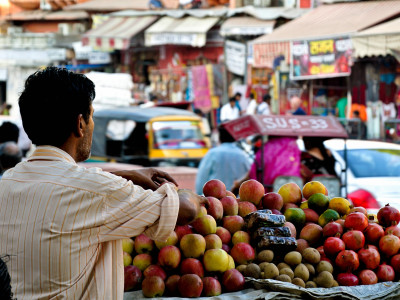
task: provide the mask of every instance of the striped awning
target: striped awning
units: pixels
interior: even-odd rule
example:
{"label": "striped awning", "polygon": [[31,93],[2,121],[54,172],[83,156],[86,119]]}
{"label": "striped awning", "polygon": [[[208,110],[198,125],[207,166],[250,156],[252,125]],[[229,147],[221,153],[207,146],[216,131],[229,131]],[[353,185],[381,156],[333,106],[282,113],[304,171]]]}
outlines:
{"label": "striped awning", "polygon": [[82,38],[83,45],[88,45],[93,47],[93,49],[106,51],[121,50],[125,50],[129,48],[132,38],[136,35],[144,30],[154,22],[157,18],[157,16],[142,16],[138,17],[111,17],[106,21],[95,28],[85,33]]}
{"label": "striped awning", "polygon": [[370,28],[362,31],[354,35],[352,38],[354,49],[354,54],[356,57],[375,56],[393,54],[392,51],[400,49],[400,18],[398,18],[393,20]]}
{"label": "striped awning", "polygon": [[189,45],[195,47],[202,47],[206,44],[207,36],[207,32],[219,21],[219,17],[209,17],[201,18],[191,17],[191,16],[179,19],[166,16],[159,20],[145,31],[145,46],[153,46],[170,44],[179,45]]}
{"label": "striped awning", "polygon": [[221,27],[220,32],[221,36],[242,35],[259,35],[268,34],[272,32],[275,24],[275,20],[261,20],[256,18],[250,17],[231,17],[224,22]]}
{"label": "striped awning", "polygon": [[[328,5],[322,5],[300,17],[277,28],[270,34],[265,35],[253,40],[254,62],[254,67],[265,67],[266,62],[270,64],[271,60],[265,58],[271,56],[276,57],[282,54],[282,43],[287,43],[293,41],[313,40],[343,36],[351,36],[360,31],[375,25],[389,19],[400,15],[400,1],[364,1],[360,2],[343,3]],[[267,53],[263,52],[257,56],[256,53],[262,51],[266,44],[276,44],[277,53]],[[274,46],[267,46],[268,50]],[[286,60],[290,57],[286,55]]]}

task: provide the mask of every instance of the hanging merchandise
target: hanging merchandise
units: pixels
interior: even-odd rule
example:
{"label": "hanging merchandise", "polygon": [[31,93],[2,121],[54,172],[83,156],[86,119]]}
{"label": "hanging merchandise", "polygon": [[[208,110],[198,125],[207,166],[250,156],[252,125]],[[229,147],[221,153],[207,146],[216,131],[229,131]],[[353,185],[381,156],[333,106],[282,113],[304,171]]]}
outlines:
{"label": "hanging merchandise", "polygon": [[208,80],[206,67],[203,65],[191,67],[193,75],[193,82],[194,100],[194,104],[196,108],[200,108],[204,110],[211,109],[211,102],[209,88],[209,84]]}

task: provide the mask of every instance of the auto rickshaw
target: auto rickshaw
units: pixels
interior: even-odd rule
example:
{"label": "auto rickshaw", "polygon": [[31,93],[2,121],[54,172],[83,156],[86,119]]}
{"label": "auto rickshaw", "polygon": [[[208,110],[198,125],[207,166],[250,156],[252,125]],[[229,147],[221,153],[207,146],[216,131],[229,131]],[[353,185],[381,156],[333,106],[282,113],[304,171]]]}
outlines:
{"label": "auto rickshaw", "polygon": [[187,110],[165,107],[152,107],[148,108],[130,107],[99,109],[94,112],[94,117],[95,126],[93,135],[92,154],[91,161],[110,161],[137,164],[145,166],[171,166],[176,165],[196,167],[207,152],[210,144],[209,140],[205,137],[201,118],[195,114]]}

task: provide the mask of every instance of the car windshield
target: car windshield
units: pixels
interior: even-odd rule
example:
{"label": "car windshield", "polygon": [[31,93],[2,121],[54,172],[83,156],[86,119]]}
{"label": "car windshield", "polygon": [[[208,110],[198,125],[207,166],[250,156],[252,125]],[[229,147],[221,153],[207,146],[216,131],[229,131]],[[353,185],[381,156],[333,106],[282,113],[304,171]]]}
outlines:
{"label": "car windshield", "polygon": [[201,131],[199,121],[158,121],[153,123],[154,137],[154,149],[194,149],[205,148],[206,146],[203,135]]}
{"label": "car windshield", "polygon": [[[395,177],[400,176],[400,150],[390,149],[356,149],[352,150],[347,150],[347,157],[348,165],[355,177]],[[338,151],[338,153],[344,158],[344,150]]]}

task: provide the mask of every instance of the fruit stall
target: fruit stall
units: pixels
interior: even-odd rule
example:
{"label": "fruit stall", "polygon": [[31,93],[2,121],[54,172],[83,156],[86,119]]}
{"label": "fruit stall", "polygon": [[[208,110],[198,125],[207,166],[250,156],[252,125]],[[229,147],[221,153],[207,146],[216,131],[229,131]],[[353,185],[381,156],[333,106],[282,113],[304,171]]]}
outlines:
{"label": "fruit stall", "polygon": [[[238,195],[232,194],[220,180],[212,179],[203,186],[203,193],[209,200],[209,207],[203,207],[195,220],[189,225],[177,226],[165,242],[154,242],[143,234],[123,241],[125,276],[125,300],[158,297],[173,299],[204,297],[213,299],[400,299],[400,223],[400,211],[389,205],[382,207],[376,215],[370,214],[362,207],[354,207],[347,199],[329,192],[326,186],[318,181],[311,181],[301,187],[293,182],[284,183],[277,192],[265,192],[264,186],[256,180],[247,180],[240,185]],[[225,123],[225,127],[236,140],[255,134],[289,136],[318,136],[347,138],[347,134],[336,118],[303,116],[247,116]]]}
{"label": "fruit stall", "polygon": [[244,181],[240,187],[238,197],[231,193],[220,180],[212,179],[204,185],[203,192],[209,201],[208,207],[203,207],[195,220],[189,225],[177,226],[165,242],[152,241],[143,234],[131,239],[123,239],[125,275],[125,300],[155,297],[183,298],[206,297],[213,299],[323,299],[400,299],[400,226],[400,211],[389,205],[382,207],[376,215],[370,214],[362,207],[353,207],[347,199],[329,194],[327,188],[319,181],[311,181],[300,187],[294,183],[283,184],[277,192],[265,193],[264,186],[256,180]]}

